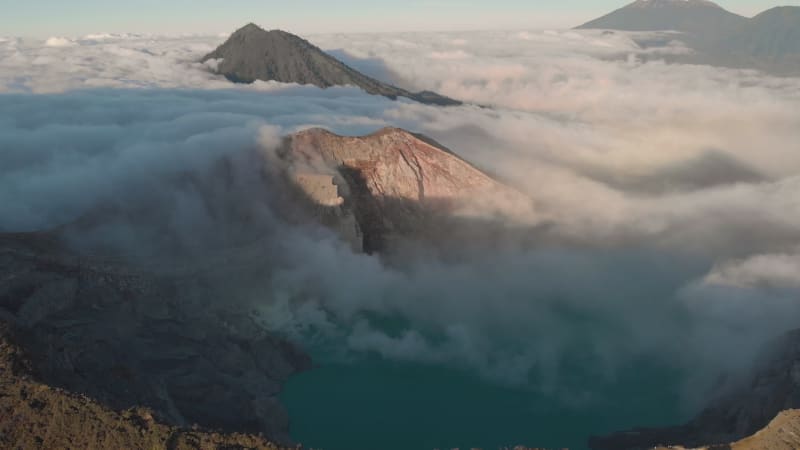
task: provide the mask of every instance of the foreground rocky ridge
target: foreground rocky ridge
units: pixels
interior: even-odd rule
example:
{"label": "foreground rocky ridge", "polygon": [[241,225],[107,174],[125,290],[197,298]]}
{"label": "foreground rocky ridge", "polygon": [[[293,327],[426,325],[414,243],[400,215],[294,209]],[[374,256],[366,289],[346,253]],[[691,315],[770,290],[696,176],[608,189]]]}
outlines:
{"label": "foreground rocky ridge", "polygon": [[708,0],[637,0],[625,6],[601,17],[588,22],[578,27],[585,29],[612,29],[632,31],[676,31],[710,35],[730,32],[746,24],[747,18],[728,11]]}
{"label": "foreground rocky ridge", "polygon": [[731,444],[731,450],[792,450],[800,448],[800,409],[784,410],[764,428],[753,435]]}
{"label": "foreground rocky ridge", "polygon": [[795,450],[800,448],[800,410],[793,409],[782,412],[776,417],[764,428],[753,435],[731,444],[724,444],[700,447],[693,449],[689,449],[681,446],[659,447],[654,450],[777,450]]}
{"label": "foreground rocky ridge", "polygon": [[200,449],[205,450],[228,449],[280,450],[280,447],[259,436],[240,434],[225,434],[197,430],[181,429],[161,423],[153,415],[152,411],[142,408],[135,408],[120,412],[113,411],[84,396],[71,393],[43,384],[35,379],[33,365],[23,350],[16,344],[16,337],[9,324],[0,321],[0,447],[7,448],[42,449],[70,448],[91,449],[158,449],[181,450]]}
{"label": "foreground rocky ridge", "polygon": [[19,342],[28,352],[31,365],[45,383],[89,396],[109,408],[119,410],[140,406],[150,408],[158,420],[177,426],[201,425],[205,427],[265,434],[277,442],[289,443],[287,414],[276,397],[283,381],[293,373],[310,367],[310,359],[291,344],[266,332],[240,313],[225,310],[226,305],[214,300],[209,277],[196,273],[180,277],[158,275],[123,264],[77,255],[64,245],[56,233],[1,234],[0,237],[0,319],[12,324],[18,331]]}

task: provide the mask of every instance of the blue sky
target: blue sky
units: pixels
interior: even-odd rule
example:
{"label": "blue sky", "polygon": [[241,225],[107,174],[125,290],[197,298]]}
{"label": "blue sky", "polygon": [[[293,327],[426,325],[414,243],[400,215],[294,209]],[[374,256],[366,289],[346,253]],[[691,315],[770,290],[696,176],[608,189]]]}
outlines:
{"label": "blue sky", "polygon": [[[99,32],[192,33],[227,32],[250,20],[269,28],[282,28],[301,33],[349,31],[393,31],[524,28],[563,28],[576,25],[623,5],[630,0],[343,0],[79,0],[0,0],[0,35],[45,37],[59,35],[73,36]],[[740,14],[751,15],[778,4],[800,5],[800,0],[720,0],[720,5]]]}

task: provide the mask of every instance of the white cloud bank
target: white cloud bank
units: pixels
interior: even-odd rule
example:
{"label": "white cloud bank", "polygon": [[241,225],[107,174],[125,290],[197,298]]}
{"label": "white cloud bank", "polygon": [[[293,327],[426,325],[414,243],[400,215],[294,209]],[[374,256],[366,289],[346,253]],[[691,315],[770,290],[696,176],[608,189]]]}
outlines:
{"label": "white cloud bank", "polygon": [[[677,42],[658,49],[640,49],[628,35],[597,32],[520,32],[316,36],[311,40],[373,73],[409,88],[432,90],[486,107],[438,108],[368,96],[353,88],[320,89],[267,83],[235,87],[196,61],[223,38],[161,38],[142,36],[88,36],[63,46],[12,39],[0,42],[0,154],[0,231],[39,229],[69,221],[97,205],[143,195],[151,200],[158,184],[167,227],[178,233],[207,224],[208,235],[214,235],[216,210],[201,199],[207,189],[178,189],[166,181],[185,173],[206,173],[216,160],[264,147],[264,129],[288,132],[317,124],[345,134],[364,134],[387,124],[424,132],[531,196],[539,214],[521,224],[536,227],[536,246],[506,249],[457,264],[427,260],[401,269],[385,267],[374,258],[355,254],[328,237],[290,232],[272,244],[279,249],[267,287],[258,291],[257,302],[271,312],[265,320],[297,333],[314,324],[318,333],[346,340],[352,349],[477,369],[484,374],[518,382],[532,377],[548,389],[558,389],[558,372],[568,358],[586,358],[598,376],[613,376],[615,369],[641,354],[661,354],[665,361],[707,373],[744,362],[758,343],[782,330],[797,326],[797,248],[800,238],[800,80],[772,78],[753,72],[664,63],[658,57],[688,51]],[[390,317],[411,325],[391,334],[370,321],[365,313]]]}
{"label": "white cloud bank", "polygon": [[46,40],[44,44],[47,47],[67,47],[72,46],[77,44],[71,40],[67,38],[59,37],[51,37]]}

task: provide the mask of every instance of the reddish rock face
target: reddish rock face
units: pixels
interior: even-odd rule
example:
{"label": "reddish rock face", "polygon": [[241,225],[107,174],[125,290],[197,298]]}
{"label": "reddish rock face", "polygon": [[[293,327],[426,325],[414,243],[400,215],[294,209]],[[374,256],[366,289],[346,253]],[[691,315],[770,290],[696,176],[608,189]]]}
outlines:
{"label": "reddish rock face", "polygon": [[344,208],[353,212],[364,237],[364,249],[368,251],[383,250],[390,239],[398,236],[425,233],[445,225],[443,221],[479,211],[491,215],[496,214],[511,201],[524,207],[527,203],[522,195],[494,179],[430,139],[397,128],[386,128],[370,135],[361,137],[340,136],[322,129],[310,129],[290,136],[280,154],[291,172],[322,173],[331,175],[344,201]]}
{"label": "reddish rock face", "polygon": [[349,137],[339,136],[322,129],[311,129],[291,136],[291,155],[295,163],[304,163],[317,168],[321,162],[325,167],[357,171],[362,178],[365,186],[372,196],[408,200],[422,203],[429,201],[437,202],[465,199],[477,191],[501,187],[499,183],[439,145],[400,129],[386,128],[374,134],[362,137]]}

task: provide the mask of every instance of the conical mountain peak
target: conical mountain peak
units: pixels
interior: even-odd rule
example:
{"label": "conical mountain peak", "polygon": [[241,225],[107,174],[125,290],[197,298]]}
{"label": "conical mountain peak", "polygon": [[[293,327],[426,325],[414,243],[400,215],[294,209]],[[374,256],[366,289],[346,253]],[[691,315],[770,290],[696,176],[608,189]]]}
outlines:
{"label": "conical mountain peak", "polygon": [[632,31],[675,31],[706,35],[711,34],[717,35],[734,29],[743,25],[747,21],[745,17],[729,12],[710,0],[637,0],[628,5],[583,25],[577,28],[602,29],[610,29]]}
{"label": "conical mountain peak", "polygon": [[404,97],[423,103],[441,105],[459,105],[458,101],[429,92],[415,93],[384,83],[367,76],[348,66],[301,37],[281,30],[267,31],[255,24],[249,23],[232,34],[230,38],[211,53],[204,57],[203,61],[214,59],[222,60],[217,66],[218,72],[234,82],[249,83],[259,80],[306,85],[309,84],[324,88],[335,86],[354,86],[360,88],[370,94],[380,95],[393,99]]}
{"label": "conical mountain peak", "polygon": [[238,33],[261,32],[265,32],[266,30],[256,24],[251,22],[238,29],[234,34]]}
{"label": "conical mountain peak", "polygon": [[705,8],[710,7],[719,9],[723,9],[722,7],[710,0],[638,0],[628,6],[633,7],[640,7],[667,8],[671,7],[690,8]]}

